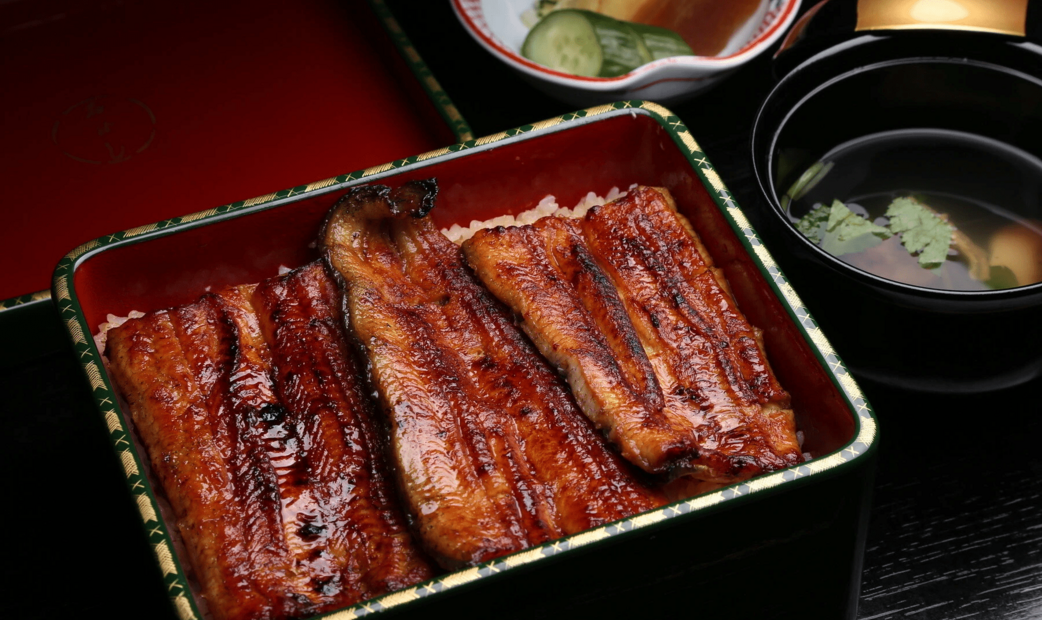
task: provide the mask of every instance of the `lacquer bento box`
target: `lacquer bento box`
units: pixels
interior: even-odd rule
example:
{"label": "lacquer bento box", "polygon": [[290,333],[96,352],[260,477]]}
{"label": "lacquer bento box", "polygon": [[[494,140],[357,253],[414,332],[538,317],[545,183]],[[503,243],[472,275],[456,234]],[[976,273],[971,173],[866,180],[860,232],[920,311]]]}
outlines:
{"label": "lacquer bento box", "polygon": [[327,211],[350,189],[369,184],[393,186],[434,177],[440,190],[431,217],[440,228],[525,211],[551,193],[561,205],[576,204],[591,191],[601,195],[636,184],[667,188],[728,280],[736,301],[751,323],[761,328],[770,365],[790,394],[807,461],[480,564],[438,574],[433,579],[321,616],[342,619],[378,614],[523,617],[542,616],[580,617],[667,614],[749,617],[794,617],[795,613],[851,618],[855,616],[878,432],[875,418],[861,391],[780,270],[687,127],[668,110],[654,103],[634,101],[603,105],[329,179],[103,237],[76,248],[61,261],[54,274],[53,294],[124,472],[174,607],[181,618],[206,618],[205,604],[193,593],[194,581],[176,526],[164,517],[163,497],[149,474],[148,461],[92,337],[107,317],[188,304],[210,289],[260,281],[319,258],[315,243]]}

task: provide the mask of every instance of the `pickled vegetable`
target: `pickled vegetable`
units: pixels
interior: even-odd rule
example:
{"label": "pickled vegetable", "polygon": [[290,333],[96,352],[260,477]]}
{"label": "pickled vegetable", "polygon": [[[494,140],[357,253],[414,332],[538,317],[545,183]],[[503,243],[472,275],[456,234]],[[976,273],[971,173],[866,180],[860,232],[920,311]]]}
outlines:
{"label": "pickled vegetable", "polygon": [[617,77],[653,60],[680,55],[692,55],[691,50],[679,35],[666,29],[620,21],[590,11],[568,9],[551,12],[537,23],[529,33],[521,49],[522,56],[555,70],[585,77]]}

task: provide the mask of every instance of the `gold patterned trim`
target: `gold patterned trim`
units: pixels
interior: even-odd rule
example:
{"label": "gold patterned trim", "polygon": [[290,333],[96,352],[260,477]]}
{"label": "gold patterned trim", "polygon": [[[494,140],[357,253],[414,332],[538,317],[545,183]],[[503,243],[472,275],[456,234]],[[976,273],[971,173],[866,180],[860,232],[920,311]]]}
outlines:
{"label": "gold patterned trim", "polygon": [[164,540],[154,545],[154,552],[164,576],[172,574],[177,574],[176,566],[169,548]]}
{"label": "gold patterned trim", "polygon": [[482,137],[477,139],[474,146],[479,146],[496,142],[508,137],[509,134],[505,132],[501,132],[499,133]]}
{"label": "gold patterned trim", "polygon": [[465,584],[470,582],[477,578],[477,575],[473,568],[452,573],[446,576],[442,581],[445,586],[450,588]]}
{"label": "gold patterned trim", "polygon": [[848,373],[845,373],[837,376],[840,383],[848,393],[859,392],[859,389],[853,376]]}
{"label": "gold patterned trim", "polygon": [[536,122],[532,124],[533,131],[543,130],[548,128],[553,127],[563,122],[563,118],[558,117]]}
{"label": "gold patterned trim", "polygon": [[177,595],[173,600],[174,605],[180,620],[196,620],[197,618],[187,597],[183,593]]}
{"label": "gold patterned trim", "polygon": [[675,115],[670,110],[659,104],[648,101],[643,101],[640,107],[653,112],[664,118]]}
{"label": "gold patterned trim", "polygon": [[336,183],[336,177],[332,177],[326,179],[310,183],[305,188],[305,192],[309,192],[327,187],[332,185]]}
{"label": "gold patterned trim", "polygon": [[83,254],[99,245],[98,239],[96,239],[80,245],[67,254],[68,258],[73,261]]}
{"label": "gold patterned trim", "polygon": [[424,161],[428,159],[444,155],[450,152],[450,150],[447,146],[443,148],[426,152],[416,156],[416,161]]}
{"label": "gold patterned trim", "polygon": [[114,410],[107,410],[104,414],[106,425],[110,434],[117,431],[123,432],[123,428],[117,414]]}
{"label": "gold patterned trim", "polygon": [[63,275],[54,280],[54,284],[59,300],[71,300],[70,294],[68,288],[67,276]]}
{"label": "gold patterned trim", "polygon": [[384,172],[393,169],[393,163],[388,163],[368,168],[362,173],[362,177],[366,177]]}
{"label": "gold patterned trim", "polygon": [[208,210],[202,211],[183,216],[179,219],[181,223],[188,223],[196,221],[217,214],[217,209],[210,209]]}
{"label": "gold patterned trim", "polygon": [[120,452],[120,459],[126,475],[128,477],[134,476],[139,474],[138,468],[132,454],[129,449]]}
{"label": "gold patterned trim", "polygon": [[75,344],[86,344],[86,339],[81,325],[74,319],[68,319],[66,323]]}
{"label": "gold patterned trim", "polygon": [[105,385],[96,362],[92,361],[85,365],[85,368],[92,390],[104,389]]}
{"label": "gold patterned trim", "polygon": [[444,108],[446,113],[452,121],[457,122],[462,120],[462,116],[454,104],[448,104],[444,106]]}
{"label": "gold patterned trim", "polygon": [[[794,289],[788,281],[784,281],[783,283],[779,284],[779,288],[782,294],[793,308],[797,308],[804,307],[804,304]],[[776,266],[772,258],[770,262],[772,266]],[[831,351],[831,346],[829,348]]]}
{"label": "gold patterned trim", "polygon": [[761,244],[751,246],[755,255],[766,265],[773,265],[774,263],[773,257],[770,254],[766,247]]}
{"label": "gold patterned trim", "polygon": [[708,181],[717,192],[726,190],[726,187],[716,171],[710,168],[700,168]]}
{"label": "gold patterned trim", "polygon": [[420,597],[416,591],[403,590],[391,594],[381,601],[381,606],[387,606],[391,607],[416,600]]}
{"label": "gold patterned trim", "polygon": [[822,356],[836,355],[834,350],[822,331],[816,327],[805,329],[808,335],[821,352]]}
{"label": "gold patterned trim", "polygon": [[657,522],[660,520],[654,513],[647,513],[643,514],[637,515],[631,519],[631,523],[633,523],[634,527],[644,527]]}
{"label": "gold patterned trim", "polygon": [[150,232],[156,229],[158,224],[153,223],[151,224],[145,225],[126,230],[124,234],[124,239],[129,238]]}
{"label": "gold patterned trim", "polygon": [[677,135],[690,152],[702,152],[702,150],[694,138],[688,130],[683,132],[677,132]]}
{"label": "gold patterned trim", "polygon": [[402,30],[396,19],[389,17],[385,17],[385,23],[390,31],[395,34],[402,34]]}
{"label": "gold patterned trim", "polygon": [[614,104],[604,104],[602,105],[593,107],[586,110],[585,117],[590,117],[602,114],[611,111],[615,109]]}
{"label": "gold patterned trim", "polygon": [[158,522],[157,514],[154,509],[150,498],[145,494],[139,494],[135,496],[135,501],[142,518],[146,523],[154,521]]}
{"label": "gold patterned trim", "polygon": [[735,221],[740,229],[751,229],[752,227],[746,215],[740,209],[734,208],[736,209],[729,209],[728,212]]}
{"label": "gold patterned trim", "polygon": [[761,491],[776,486],[776,484],[762,478],[752,478],[754,479],[747,480],[745,484],[750,488],[750,492]]}
{"label": "gold patterned trim", "polygon": [[[45,290],[39,291],[30,295],[25,295],[0,301],[0,313],[28,304],[39,301],[51,299],[51,290]],[[64,264],[64,261],[59,266],[60,269]]]}
{"label": "gold patterned trim", "polygon": [[274,192],[247,200],[243,203],[243,207],[248,207],[253,206],[273,200],[278,195]]}

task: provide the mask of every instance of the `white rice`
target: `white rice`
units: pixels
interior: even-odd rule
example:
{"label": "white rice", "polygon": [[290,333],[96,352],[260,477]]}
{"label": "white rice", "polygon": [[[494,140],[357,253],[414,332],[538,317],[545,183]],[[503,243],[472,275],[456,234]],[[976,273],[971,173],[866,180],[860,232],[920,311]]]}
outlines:
{"label": "white rice", "polygon": [[[107,342],[107,332],[121,325],[131,318],[142,318],[146,314],[132,309],[127,316],[118,316],[111,314],[107,314],[106,321],[100,324],[98,333],[93,338],[100,353],[104,359]],[[282,275],[293,270],[285,265],[280,264],[278,268],[278,274]],[[212,287],[208,286],[204,290],[209,293]]]}
{"label": "white rice", "polygon": [[145,313],[131,309],[127,316],[117,316],[109,313],[106,318],[106,322],[100,323],[98,332],[93,338],[100,353],[104,359],[106,350],[107,338],[107,332],[112,329],[121,325],[130,319],[144,317]]}
{"label": "white rice", "polygon": [[601,205],[626,195],[626,191],[621,193],[617,187],[612,187],[604,197],[600,196],[590,191],[581,201],[572,208],[560,207],[553,195],[547,195],[533,208],[516,215],[504,215],[483,221],[473,220],[467,228],[454,224],[450,228],[440,230],[445,236],[458,245],[472,237],[478,230],[500,226],[517,226],[531,224],[544,217],[551,216],[573,219],[582,217],[592,207]]}
{"label": "white rice", "polygon": [[[805,438],[805,435],[803,431],[797,429],[796,433],[796,437],[800,448],[802,450]],[[803,452],[802,454],[806,462],[812,460],[813,456],[808,452]]]}

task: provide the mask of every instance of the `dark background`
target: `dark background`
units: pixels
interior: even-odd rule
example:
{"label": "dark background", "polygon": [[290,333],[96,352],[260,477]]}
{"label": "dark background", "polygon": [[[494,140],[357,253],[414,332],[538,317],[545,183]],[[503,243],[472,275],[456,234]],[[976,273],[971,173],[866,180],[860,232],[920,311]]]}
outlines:
{"label": "dark background", "polygon": [[[862,381],[862,387],[880,419],[881,444],[858,616],[862,620],[906,617],[919,619],[996,618],[1042,618],[1042,407],[1039,403],[1040,382],[979,396],[918,395]],[[31,311],[11,310],[0,327],[8,334],[33,334],[32,352],[0,361],[0,412],[8,438],[3,458],[8,481],[3,513],[3,599],[0,614],[8,618],[63,618],[96,614],[108,618],[175,618],[99,416],[52,307],[36,305]],[[485,52],[462,30],[446,1],[386,1],[477,137],[568,112],[573,108],[542,95]],[[694,101],[669,107],[682,118],[784,269],[791,269],[779,245],[757,221],[767,207],[750,170],[749,130],[758,105],[771,87],[770,50]],[[697,613],[698,592],[681,607]],[[793,595],[813,600],[813,583]],[[807,616],[814,617],[813,603],[808,603]]]}

